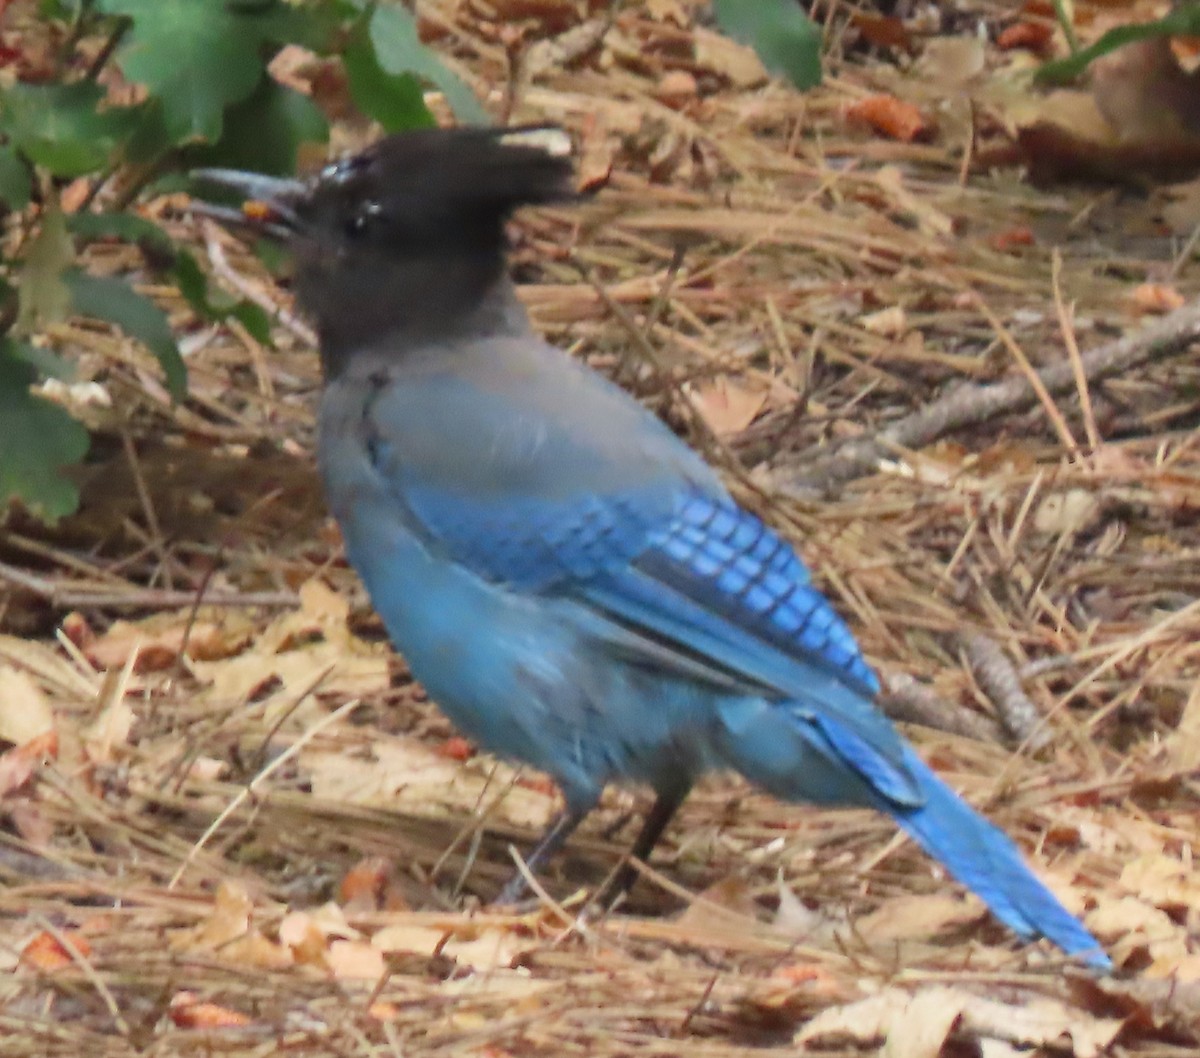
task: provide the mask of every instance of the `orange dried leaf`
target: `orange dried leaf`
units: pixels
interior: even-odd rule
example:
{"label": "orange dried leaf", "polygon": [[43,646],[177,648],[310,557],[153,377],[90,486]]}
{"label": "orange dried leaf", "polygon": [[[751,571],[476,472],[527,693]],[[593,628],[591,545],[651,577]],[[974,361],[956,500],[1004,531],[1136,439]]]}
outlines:
{"label": "orange dried leaf", "polygon": [[174,1024],[182,1028],[199,1028],[203,1029],[244,1027],[252,1022],[247,1015],[211,1002],[199,1001],[193,992],[181,992],[171,999],[169,1014]]}
{"label": "orange dried leaf", "polygon": [[[72,965],[76,962],[71,952],[51,933],[44,931],[36,935],[22,950],[20,958],[21,963],[44,972],[52,972]],[[83,935],[75,931],[64,931],[63,935],[80,956],[87,957],[91,954],[91,947]]]}
{"label": "orange dried leaf", "polygon": [[866,41],[875,47],[887,49],[900,50],[911,53],[915,50],[912,37],[902,20],[893,16],[883,16],[871,14],[857,13],[852,16],[852,23]]}
{"label": "orange dried leaf", "polygon": [[1173,287],[1165,284],[1143,283],[1136,287],[1131,294],[1134,309],[1138,314],[1161,315],[1177,310],[1185,304],[1185,298]]}
{"label": "orange dried leaf", "polygon": [[997,38],[997,46],[1002,50],[1025,49],[1040,54],[1047,50],[1051,40],[1053,32],[1049,24],[1041,22],[1017,22],[1002,31]]}
{"label": "orange dried leaf", "polygon": [[459,736],[450,736],[438,748],[439,755],[457,761],[466,761],[475,756],[476,751],[469,741]]}
{"label": "orange dried leaf", "polygon": [[911,142],[929,133],[930,127],[918,108],[893,96],[880,94],[864,98],[848,107],[846,114],[848,120],[866,125],[881,134],[901,142]]}
{"label": "orange dried leaf", "polygon": [[1019,248],[1032,246],[1036,244],[1036,238],[1030,227],[1018,225],[995,234],[991,241],[993,248],[1000,252],[1007,253]]}
{"label": "orange dried leaf", "polygon": [[693,403],[709,427],[717,434],[723,436],[735,435],[747,428],[764,408],[768,394],[764,387],[751,388],[736,382],[726,376],[720,376],[709,382],[695,386],[693,393]]}
{"label": "orange dried leaf", "polygon": [[56,731],[49,731],[21,745],[14,747],[0,755],[0,797],[9,794],[25,785],[44,761],[58,757],[58,737]]}
{"label": "orange dried leaf", "polygon": [[377,909],[381,903],[389,879],[393,871],[393,864],[386,857],[376,856],[362,859],[344,875],[339,886],[339,902],[345,905],[353,905],[367,909]]}

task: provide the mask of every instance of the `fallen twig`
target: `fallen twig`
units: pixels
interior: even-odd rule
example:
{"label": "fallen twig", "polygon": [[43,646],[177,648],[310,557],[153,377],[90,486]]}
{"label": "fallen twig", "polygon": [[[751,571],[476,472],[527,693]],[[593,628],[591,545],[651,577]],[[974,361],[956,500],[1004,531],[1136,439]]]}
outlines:
{"label": "fallen twig", "polygon": [[[65,608],[148,608],[152,609],[191,606],[197,599],[197,591],[132,588],[126,591],[109,589],[87,589],[37,575],[0,561],[0,579],[45,599],[53,605]],[[236,593],[222,592],[202,595],[202,604],[206,606],[289,607],[298,605],[299,597],[296,593],[285,591]]]}
{"label": "fallen twig", "polygon": [[880,698],[880,707],[893,720],[914,723],[985,742],[1004,744],[1008,741],[1004,729],[995,721],[963,708],[952,706],[907,673],[891,673],[886,678],[886,689]]}
{"label": "fallen twig", "polygon": [[[791,471],[781,468],[777,482],[784,491],[802,494],[823,493],[837,485],[876,470],[881,460],[895,456],[896,452],[919,448],[956,429],[986,421],[998,415],[1030,406],[1039,398],[1027,377],[1020,375],[989,385],[965,384],[930,405],[900,419],[869,437],[850,440],[814,457],[810,450],[794,458],[801,466]],[[1140,329],[1082,355],[1077,364],[1068,359],[1045,368],[1036,374],[1048,393],[1063,393],[1077,388],[1079,364],[1087,381],[1094,381],[1158,357],[1178,354],[1200,338],[1200,304],[1190,304]]]}

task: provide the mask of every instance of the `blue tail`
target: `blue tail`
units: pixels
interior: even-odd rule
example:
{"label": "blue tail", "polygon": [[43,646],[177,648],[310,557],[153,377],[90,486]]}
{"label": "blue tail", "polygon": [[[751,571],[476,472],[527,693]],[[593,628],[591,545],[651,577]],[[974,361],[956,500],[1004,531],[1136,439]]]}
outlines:
{"label": "blue tail", "polygon": [[[1022,937],[1043,936],[1096,970],[1111,970],[1111,963],[1097,942],[1029,870],[1019,849],[1004,833],[970,808],[926,766],[913,749],[893,734],[893,740],[859,738],[842,720],[861,696],[847,688],[828,695],[823,716],[796,704],[770,703],[762,699],[726,697],[719,705],[718,756],[779,798],[823,804],[869,806],[890,814],[926,851],[983,900],[998,919]],[[892,730],[881,714],[875,715],[876,725]]]}
{"label": "blue tail", "polygon": [[928,854],[944,865],[959,881],[977,894],[999,920],[1022,937],[1043,936],[1096,970],[1111,970],[1111,962],[1092,935],[1070,914],[1028,868],[1019,849],[1008,836],[969,807],[929,769],[911,749],[906,749],[905,763],[925,794],[925,805],[914,809],[887,809]]}

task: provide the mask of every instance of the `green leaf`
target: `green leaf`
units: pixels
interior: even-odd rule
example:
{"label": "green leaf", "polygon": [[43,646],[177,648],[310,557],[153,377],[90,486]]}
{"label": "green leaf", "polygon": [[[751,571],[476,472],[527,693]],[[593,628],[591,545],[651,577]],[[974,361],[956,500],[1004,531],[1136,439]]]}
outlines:
{"label": "green leaf", "polygon": [[482,124],[491,124],[490,117],[464,82],[442,62],[440,58],[420,42],[415,18],[408,10],[396,3],[379,4],[370,15],[368,31],[378,64],[383,72],[394,75],[412,75],[442,91],[459,120]]}
{"label": "green leaf", "polygon": [[174,252],[171,239],[161,227],[151,221],[132,213],[98,213],[84,212],[71,215],[67,220],[67,227],[70,233],[88,242],[111,238],[116,238],[126,242],[143,244],[166,253]]}
{"label": "green leaf", "polygon": [[31,174],[28,167],[11,145],[2,145],[0,149],[0,199],[9,210],[19,210],[29,204],[32,188]]}
{"label": "green leaf", "polygon": [[44,346],[37,346],[23,341],[3,339],[10,352],[33,367],[39,378],[53,378],[66,382],[72,381],[76,375],[76,368],[74,363]]}
{"label": "green leaf", "polygon": [[294,261],[287,249],[280,241],[266,237],[256,239],[252,248],[255,255],[270,273],[276,276],[288,274],[289,269],[294,265]]}
{"label": "green leaf", "polygon": [[265,346],[271,345],[271,316],[260,306],[247,300],[241,300],[229,311],[229,315],[238,320],[250,335],[256,341]]}
{"label": "green leaf", "polygon": [[264,38],[262,16],[233,9],[221,0],[98,0],[98,6],[106,14],[128,17],[133,21],[115,58],[128,79],[143,84],[161,103],[164,122],[172,142],[180,144],[196,140],[214,142],[220,138],[225,108],[248,97],[257,86],[265,65],[259,48]]}
{"label": "green leaf", "polygon": [[120,140],[129,130],[129,112],[121,108],[102,111],[97,109],[104,94],[103,89],[89,82],[78,82],[68,85],[44,85],[12,84],[0,94],[0,125],[12,145],[31,161],[58,176],[70,178],[96,171],[104,166]]}
{"label": "green leaf", "polygon": [[387,133],[434,125],[435,121],[425,104],[421,82],[411,73],[394,74],[384,70],[378,60],[365,26],[359,26],[342,55],[351,94],[358,107],[368,116],[378,122]]}
{"label": "green leaf", "polygon": [[328,54],[337,44],[346,24],[358,14],[358,8],[349,0],[321,0],[305,5],[277,2],[258,6],[266,9],[254,13],[261,15],[259,24],[264,37],[278,44],[295,44],[319,54]]}
{"label": "green leaf", "polygon": [[17,335],[28,335],[64,319],[70,309],[70,292],[63,275],[74,260],[74,247],[68,234],[63,216],[55,200],[44,213],[42,223],[26,254],[19,281],[20,301],[15,328]]}
{"label": "green leaf", "polygon": [[130,135],[123,145],[122,159],[125,163],[135,165],[151,165],[161,159],[173,145],[172,134],[167,127],[162,100],[152,95],[136,108],[131,108]]}
{"label": "green leaf", "polygon": [[59,406],[33,394],[29,388],[34,379],[34,369],[15,354],[12,341],[0,339],[0,420],[5,426],[0,432],[0,505],[17,497],[43,517],[54,520],[75,510],[79,500],[78,489],[62,475],[62,468],[78,463],[87,452],[89,442],[88,431]]}
{"label": "green leaf", "polygon": [[140,341],[154,353],[163,369],[169,389],[175,398],[182,398],[186,392],[186,369],[165,313],[151,300],[138,293],[120,278],[93,276],[81,271],[70,271],[65,278],[71,293],[71,305],[75,312],[114,323],[130,336]]}
{"label": "green leaf", "polygon": [[279,175],[294,174],[299,146],[305,142],[324,142],[328,137],[328,124],[318,108],[309,98],[264,76],[251,96],[226,112],[224,134],[219,142],[189,151],[189,165],[223,166]]}
{"label": "green leaf", "polygon": [[820,53],[822,31],[807,18],[797,0],[712,0],[718,26],[731,38],[753,47],[766,68],[773,73],[785,76],[801,91],[816,87],[821,81]]}
{"label": "green leaf", "polygon": [[205,319],[222,321],[230,317],[238,320],[256,340],[265,345],[270,343],[270,319],[266,312],[257,305],[245,300],[236,300],[219,289],[213,295],[207,277],[191,253],[181,249],[177,253],[174,271],[175,280],[182,295],[197,314]]}
{"label": "green leaf", "polygon": [[1035,81],[1046,84],[1062,84],[1074,80],[1095,60],[1127,44],[1160,36],[1194,36],[1200,33],[1200,4],[1188,4],[1172,12],[1155,22],[1135,24],[1117,27],[1106,32],[1092,45],[1066,58],[1046,63],[1036,72]]}

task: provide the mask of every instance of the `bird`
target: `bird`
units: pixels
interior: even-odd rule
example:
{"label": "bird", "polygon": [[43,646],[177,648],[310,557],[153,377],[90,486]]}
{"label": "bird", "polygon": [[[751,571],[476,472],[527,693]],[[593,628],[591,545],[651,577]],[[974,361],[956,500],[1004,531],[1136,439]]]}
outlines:
{"label": "bird", "polygon": [[[301,179],[222,169],[196,170],[197,180],[243,197],[245,217],[291,246],[297,300],[316,325],[323,378],[318,424],[318,461],[328,503],[341,528],[346,554],[412,673],[455,726],[487,750],[550,774],[565,805],[526,859],[535,872],[560,848],[612,783],[643,783],[656,794],[630,854],[644,862],[699,776],[730,769],[777,798],[826,806],[869,807],[887,814],[1022,939],[1043,937],[1097,972],[1112,966],[1098,942],[1033,874],[1013,840],[962,801],[921,759],[878,708],[879,682],[847,626],[816,586],[797,551],[761,519],[738,505],[714,469],[659,418],[617,385],[537,335],[508,275],[508,221],[518,208],[578,201],[570,136],[555,126],[462,127],[396,132]],[[500,900],[523,895],[511,883]]]}

